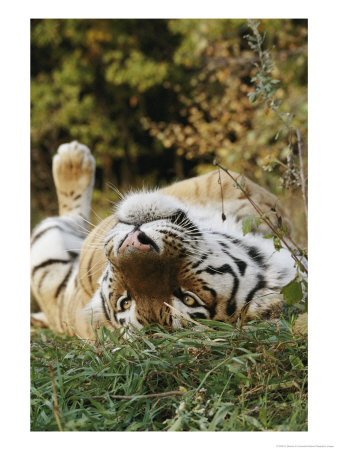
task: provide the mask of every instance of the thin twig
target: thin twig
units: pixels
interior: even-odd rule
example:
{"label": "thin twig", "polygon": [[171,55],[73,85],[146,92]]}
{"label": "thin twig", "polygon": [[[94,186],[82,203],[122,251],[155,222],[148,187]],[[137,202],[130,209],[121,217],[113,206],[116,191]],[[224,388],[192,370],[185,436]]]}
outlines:
{"label": "thin twig", "polygon": [[261,218],[268,226],[273,232],[283,243],[290,252],[293,258],[299,265],[305,273],[308,273],[306,269],[297,256],[294,251],[289,245],[282,235],[280,234],[278,230],[271,221],[263,212],[259,207],[251,198],[243,188],[231,174],[227,169],[223,167],[215,160],[215,165],[220,168],[234,181],[236,185],[243,193],[247,199],[254,208]]}
{"label": "thin twig", "polygon": [[221,198],[222,206],[221,204],[222,210],[222,221],[224,222],[226,220],[226,216],[224,212],[224,205],[223,192],[223,188],[222,184],[220,168],[218,168],[218,176],[219,174],[218,182],[220,185]]}
{"label": "thin twig", "polygon": [[53,393],[53,412],[55,416],[56,421],[58,426],[59,431],[63,431],[60,420],[59,406],[58,403],[57,394],[55,384],[55,379],[54,372],[52,366],[49,365],[49,370],[51,378],[52,389]]}
{"label": "thin twig", "polygon": [[[304,208],[306,217],[306,222],[307,224],[308,216],[307,198],[306,191],[306,185],[304,171],[304,166],[302,148],[302,141],[299,129],[300,128],[291,126],[286,122],[273,103],[272,101],[270,104],[271,109],[282,122],[289,132],[290,140],[293,130],[296,134],[297,140],[297,145],[299,160],[299,170],[301,182],[301,187],[304,204]],[[289,148],[291,148],[291,142],[289,142]],[[280,164],[282,163],[278,161]]]}
{"label": "thin twig", "polygon": [[[183,396],[185,393],[181,391],[169,391],[167,392],[150,394],[140,395],[120,395],[108,394],[111,399],[121,399],[130,400],[140,398],[163,398],[171,396]],[[92,396],[88,398],[90,399],[106,399],[106,395],[100,395],[96,396]]]}
{"label": "thin twig", "polygon": [[[202,59],[203,63],[212,66],[210,70],[223,67],[229,67],[229,64],[233,64],[244,65],[249,64],[251,65],[259,61],[259,57],[255,56],[251,57],[206,57]],[[306,53],[308,49],[308,45],[304,45],[292,50],[283,50],[278,52],[274,52],[274,59],[279,59],[281,60],[293,55],[302,54]]]}
{"label": "thin twig", "polygon": [[295,128],[295,130],[297,137],[297,144],[299,159],[300,167],[300,171],[301,185],[304,204],[304,206],[306,217],[306,223],[308,219],[307,199],[306,192],[306,185],[304,171],[304,167],[302,149],[302,142],[300,133],[299,128]]}

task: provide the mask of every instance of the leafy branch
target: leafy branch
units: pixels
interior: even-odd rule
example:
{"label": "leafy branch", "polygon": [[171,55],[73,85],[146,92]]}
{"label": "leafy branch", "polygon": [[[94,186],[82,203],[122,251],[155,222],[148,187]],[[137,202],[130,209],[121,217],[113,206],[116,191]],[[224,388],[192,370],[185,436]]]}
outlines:
{"label": "leafy branch", "polygon": [[[283,177],[283,184],[288,187],[294,184],[301,187],[305,213],[307,221],[308,214],[307,209],[307,190],[305,172],[304,168],[303,145],[300,130],[292,124],[294,116],[288,112],[282,114],[279,109],[282,102],[280,99],[276,99],[275,96],[280,80],[273,79],[272,74],[273,64],[270,50],[263,50],[263,45],[265,38],[265,34],[262,36],[258,31],[259,21],[248,19],[248,25],[253,34],[244,36],[248,41],[249,46],[258,56],[258,62],[254,63],[257,68],[257,73],[251,80],[255,85],[255,91],[248,94],[249,99],[252,103],[256,102],[259,98],[263,98],[267,106],[271,109],[281,122],[283,128],[288,132],[288,142],[289,152],[287,156],[286,172]],[[294,147],[296,147],[299,161],[299,168],[295,162]],[[281,164],[278,159],[274,159],[273,163]],[[280,135],[278,131],[276,138]]]}
{"label": "leafy branch", "polygon": [[[244,234],[251,231],[254,220],[257,227],[262,221],[272,230],[273,234],[265,236],[267,238],[273,238],[273,242],[276,250],[279,251],[282,247],[282,242],[286,248],[287,248],[299,269],[297,277],[281,289],[284,299],[288,305],[295,305],[301,301],[304,297],[305,303],[305,310],[307,310],[307,295],[308,287],[306,278],[303,274],[308,274],[307,268],[303,263],[300,258],[307,260],[307,256],[304,250],[300,249],[288,235],[286,238],[286,228],[282,226],[281,217],[277,216],[278,224],[277,228],[270,219],[252,199],[245,189],[245,178],[241,176],[241,182],[238,182],[232,175],[227,168],[223,167],[215,160],[214,163],[217,167],[225,172],[234,182],[235,187],[241,190],[241,191],[259,215],[259,217],[249,217],[250,223],[243,221],[242,226]],[[296,249],[292,248],[289,242],[293,244]]]}
{"label": "leafy branch", "polygon": [[241,191],[253,207],[258,214],[260,219],[269,227],[274,234],[285,246],[289,251],[297,264],[304,273],[308,273],[307,269],[301,261],[295,250],[289,245],[288,241],[290,241],[296,248],[302,257],[306,257],[304,251],[297,246],[289,236],[286,237],[285,229],[280,228],[276,227],[270,219],[252,199],[245,189],[245,185],[244,180],[240,183],[234,178],[227,168],[223,167],[216,161],[214,161],[214,165],[225,172],[234,182],[236,187],[241,190]]}

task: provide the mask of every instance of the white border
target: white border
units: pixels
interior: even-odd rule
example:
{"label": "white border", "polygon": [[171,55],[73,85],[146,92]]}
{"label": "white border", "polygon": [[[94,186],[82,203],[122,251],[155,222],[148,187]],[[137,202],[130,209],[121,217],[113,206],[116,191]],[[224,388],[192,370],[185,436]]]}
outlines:
{"label": "white border", "polygon": [[[338,300],[334,287],[337,276],[333,258],[336,248],[337,205],[335,180],[337,179],[336,97],[337,57],[336,15],[333,2],[325,1],[313,5],[308,1],[251,1],[231,2],[224,0],[209,0],[205,2],[171,0],[170,2],[140,1],[111,2],[99,0],[45,2],[47,1],[14,1],[2,6],[1,45],[1,86],[3,94],[1,112],[2,175],[1,179],[2,209],[2,273],[2,286],[7,288],[2,293],[2,348],[3,352],[2,379],[3,396],[2,407],[3,442],[10,442],[12,447],[55,448],[69,441],[68,447],[90,448],[102,444],[153,448],[155,445],[203,448],[213,445],[228,449],[249,448],[269,449],[281,445],[319,446],[336,444],[336,373],[335,364],[336,347],[332,332],[338,327],[334,309]],[[29,148],[29,18],[95,18],[100,17],[123,18],[127,17],[150,18],[170,17],[185,18],[217,17],[240,18],[245,17],[257,18],[289,17],[309,18],[310,40],[309,90],[310,94],[309,146],[310,154],[309,226],[310,246],[310,397],[309,432],[261,433],[169,433],[164,437],[162,433],[29,433],[29,350],[28,346],[29,322]]]}

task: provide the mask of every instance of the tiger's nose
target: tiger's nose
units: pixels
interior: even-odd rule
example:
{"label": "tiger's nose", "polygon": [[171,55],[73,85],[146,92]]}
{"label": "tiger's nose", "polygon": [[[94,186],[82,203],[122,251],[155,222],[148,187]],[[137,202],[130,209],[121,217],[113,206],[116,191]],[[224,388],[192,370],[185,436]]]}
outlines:
{"label": "tiger's nose", "polygon": [[119,253],[123,253],[127,248],[140,250],[141,251],[148,251],[153,248],[157,250],[156,244],[143,232],[139,230],[130,232],[122,243],[119,249]]}

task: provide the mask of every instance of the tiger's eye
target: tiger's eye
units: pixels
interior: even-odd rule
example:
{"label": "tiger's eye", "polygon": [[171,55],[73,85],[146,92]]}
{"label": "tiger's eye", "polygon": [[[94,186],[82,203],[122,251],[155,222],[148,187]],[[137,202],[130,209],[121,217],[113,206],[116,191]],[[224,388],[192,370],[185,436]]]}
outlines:
{"label": "tiger's eye", "polygon": [[123,301],[122,299],[121,306],[120,304],[121,308],[121,309],[126,310],[130,308],[131,307],[131,303],[132,303],[131,299],[124,299]]}
{"label": "tiger's eye", "polygon": [[188,306],[194,306],[196,303],[196,301],[192,296],[188,295],[184,295],[183,299],[182,299],[184,304]]}

